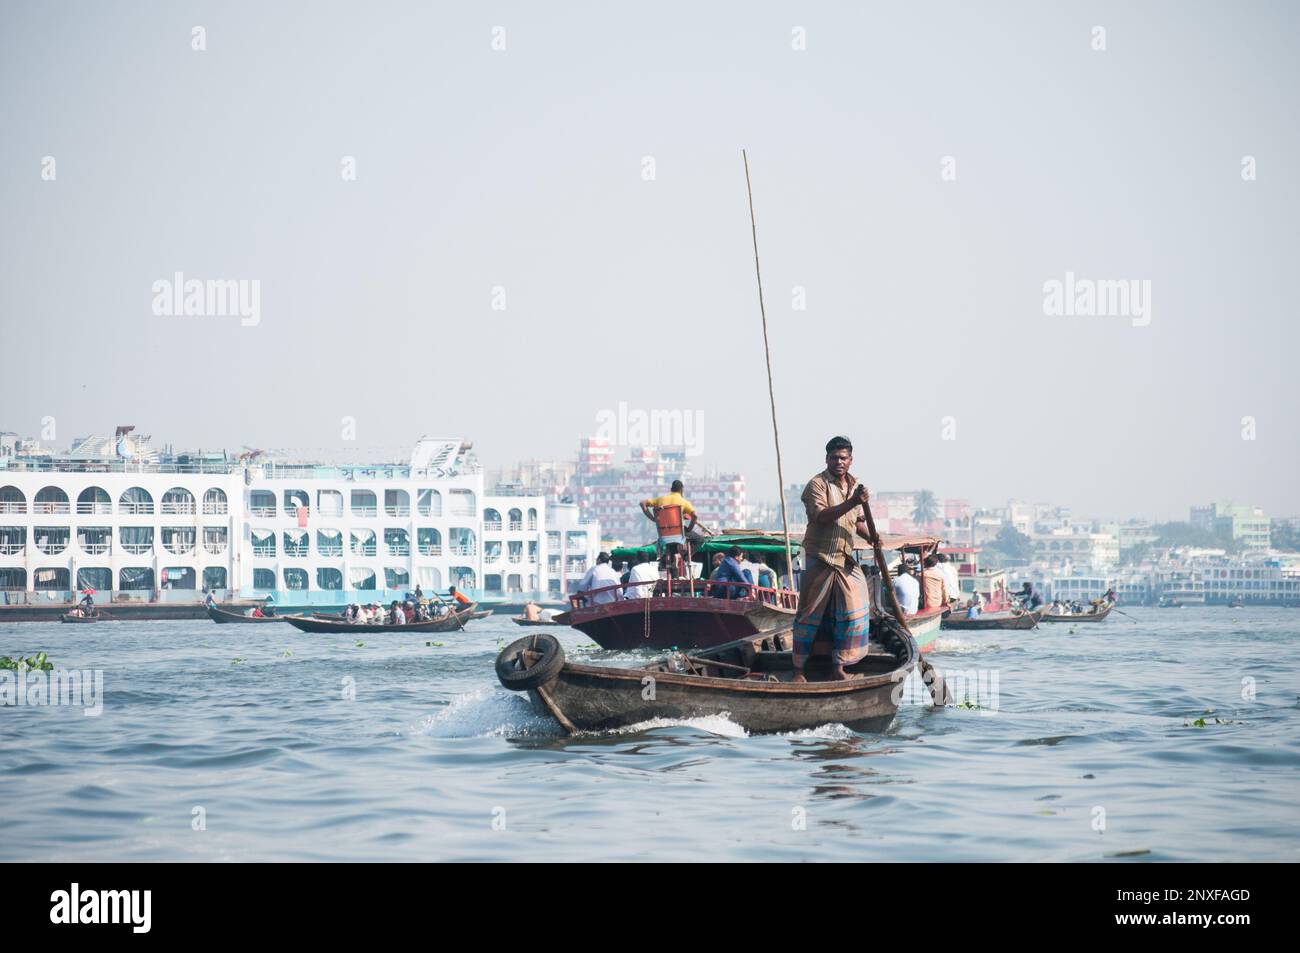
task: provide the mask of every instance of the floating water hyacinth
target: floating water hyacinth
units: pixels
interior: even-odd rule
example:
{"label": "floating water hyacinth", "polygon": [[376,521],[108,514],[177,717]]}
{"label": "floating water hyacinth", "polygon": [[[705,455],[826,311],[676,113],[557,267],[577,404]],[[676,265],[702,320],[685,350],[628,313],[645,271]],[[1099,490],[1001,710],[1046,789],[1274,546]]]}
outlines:
{"label": "floating water hyacinth", "polygon": [[9,656],[0,656],[0,670],[29,671],[50,671],[54,670],[54,664],[48,661],[47,653],[40,652],[35,656],[24,658],[20,656],[16,659]]}

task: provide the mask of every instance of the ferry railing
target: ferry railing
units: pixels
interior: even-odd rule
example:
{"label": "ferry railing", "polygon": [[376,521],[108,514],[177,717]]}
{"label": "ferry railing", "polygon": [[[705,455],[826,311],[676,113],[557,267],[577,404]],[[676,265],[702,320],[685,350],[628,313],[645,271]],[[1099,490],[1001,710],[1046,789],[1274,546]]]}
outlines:
{"label": "ferry railing", "polygon": [[76,513],[79,515],[112,515],[112,504],[100,502],[78,502],[76,505]]}
{"label": "ferry railing", "polygon": [[376,544],[372,542],[365,544],[353,544],[352,549],[352,554],[366,556],[375,556],[377,551]]}
{"label": "ferry railing", "polygon": [[387,544],[388,554],[392,556],[410,556],[410,548],[409,544],[391,544]]}
{"label": "ferry railing", "polygon": [[0,504],[0,513],[27,514],[27,503],[19,501],[2,501]]}
{"label": "ferry railing", "polygon": [[119,515],[154,515],[154,507],[152,502],[124,502],[119,502]]}
{"label": "ferry railing", "polygon": [[39,540],[36,545],[39,552],[46,555],[58,555],[63,553],[68,547],[67,541],[42,544]]}
{"label": "ferry railing", "polygon": [[83,543],[79,545],[82,552],[91,555],[103,555],[111,552],[111,544],[107,543]]}
{"label": "ferry railing", "polygon": [[260,545],[254,544],[252,548],[252,555],[256,558],[274,558],[276,555],[276,547],[273,545]]}
{"label": "ferry railing", "polygon": [[410,507],[399,505],[385,505],[385,515],[391,517],[409,517],[410,513]]}
{"label": "ferry railing", "polygon": [[33,505],[32,514],[53,515],[61,515],[70,513],[70,506],[68,502],[36,501]]}
{"label": "ferry railing", "polygon": [[257,518],[270,518],[275,516],[276,512],[274,506],[250,506],[249,511],[251,516]]}
{"label": "ferry railing", "polygon": [[326,557],[341,557],[343,554],[343,547],[341,543],[339,544],[332,544],[318,545],[317,550],[319,556]]}
{"label": "ferry railing", "polygon": [[225,543],[213,543],[204,541],[204,552],[211,555],[219,555],[224,554],[227,550],[229,546]]}
{"label": "ferry railing", "polygon": [[373,506],[357,506],[355,505],[351,507],[352,515],[360,517],[373,517],[377,516],[377,507]]}
{"label": "ferry railing", "polygon": [[419,544],[418,549],[420,555],[429,556],[440,556],[442,553],[442,546],[433,544]]}
{"label": "ferry railing", "polygon": [[202,511],[203,515],[227,515],[229,511],[228,503],[203,502]]}
{"label": "ferry railing", "polygon": [[159,512],[163,515],[193,515],[196,511],[196,507],[194,502],[171,502],[163,501]]}
{"label": "ferry railing", "polygon": [[453,546],[449,548],[449,554],[456,556],[474,556],[477,552],[476,546],[471,545],[467,546]]}
{"label": "ferry railing", "polygon": [[510,521],[508,525],[508,531],[514,532],[523,530],[523,521]]}
{"label": "ferry railing", "polygon": [[130,555],[146,555],[153,552],[153,545],[151,541],[150,543],[122,543],[120,544],[124,552]]}
{"label": "ferry railing", "polygon": [[510,554],[508,557],[508,561],[511,563],[520,563],[524,560],[521,554]]}
{"label": "ferry railing", "polygon": [[484,521],[483,526],[484,531],[501,531],[503,525],[501,521]]}
{"label": "ferry railing", "polygon": [[[671,595],[691,598],[694,589],[694,598],[708,598],[730,601],[743,600],[768,604],[791,610],[797,609],[797,593],[789,590],[777,589],[742,582],[728,581],[673,579],[671,587]],[[614,584],[570,595],[569,600],[573,609],[623,600],[662,597],[670,594],[669,580],[656,579]],[[601,594],[616,595],[614,599],[594,600],[595,596]]]}
{"label": "ferry railing", "polygon": [[24,553],[26,547],[24,543],[0,543],[0,555],[20,555]]}
{"label": "ferry railing", "polygon": [[192,542],[187,545],[182,542],[174,541],[170,543],[164,543],[164,547],[166,551],[174,555],[187,555],[194,552],[195,547]]}

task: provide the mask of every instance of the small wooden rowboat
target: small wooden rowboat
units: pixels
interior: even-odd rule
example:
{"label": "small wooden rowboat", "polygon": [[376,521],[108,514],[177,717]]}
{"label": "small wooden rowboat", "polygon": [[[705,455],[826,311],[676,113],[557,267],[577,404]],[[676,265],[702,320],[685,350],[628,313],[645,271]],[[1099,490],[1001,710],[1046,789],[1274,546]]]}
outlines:
{"label": "small wooden rowboat", "polygon": [[884,731],[897,712],[899,687],[918,662],[919,651],[913,638],[892,620],[884,620],[872,634],[869,653],[845,670],[859,677],[844,681],[816,681],[815,663],[829,656],[814,654],[809,661],[808,682],[792,683],[791,630],[762,633],[691,654],[675,653],[645,666],[625,668],[577,664],[567,661],[559,641],[550,634],[536,633],[514,642],[499,654],[495,667],[500,682],[508,689],[527,692],[569,732],[617,729],[657,718],[678,719],[725,714],[746,730],[755,733],[793,731],[837,723],[862,731]]}
{"label": "small wooden rowboat", "polygon": [[268,616],[256,617],[218,608],[214,606],[207,606],[207,615],[215,622],[219,624],[274,623],[287,621],[288,617],[276,616]]}
{"label": "small wooden rowboat", "polygon": [[520,626],[559,626],[563,624],[553,620],[542,619],[532,620],[520,617],[512,617],[511,621]]}
{"label": "small wooden rowboat", "polygon": [[397,625],[366,623],[348,623],[339,618],[334,619],[312,618],[293,616],[283,617],[285,621],[304,632],[346,634],[369,632],[394,632],[433,633],[459,630],[463,624],[472,618],[473,606],[471,605],[457,613],[450,614],[425,622],[416,622]]}
{"label": "small wooden rowboat", "polygon": [[1099,610],[1080,614],[1060,615],[1054,615],[1046,614],[1042,616],[1042,621],[1064,623],[1086,622],[1087,623],[1103,621],[1109,614],[1113,608],[1113,604],[1107,604]]}
{"label": "small wooden rowboat", "polygon": [[71,624],[94,623],[100,621],[103,617],[97,610],[89,615],[75,615],[68,613],[63,614],[59,617],[61,622]]}
{"label": "small wooden rowboat", "polygon": [[473,611],[468,618],[472,619],[483,619],[493,615],[492,610]]}
{"label": "small wooden rowboat", "polygon": [[1023,612],[1015,614],[991,614],[972,619],[954,614],[944,619],[942,623],[942,629],[967,630],[1015,629],[1031,629],[1037,627],[1041,611],[1037,610],[1031,612]]}

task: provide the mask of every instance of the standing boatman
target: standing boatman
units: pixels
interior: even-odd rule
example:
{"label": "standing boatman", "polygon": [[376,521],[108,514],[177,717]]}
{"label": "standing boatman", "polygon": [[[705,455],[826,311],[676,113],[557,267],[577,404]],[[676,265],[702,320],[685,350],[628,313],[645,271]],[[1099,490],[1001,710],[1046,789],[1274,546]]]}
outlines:
{"label": "standing boatman", "polygon": [[807,515],[807,529],[802,543],[807,565],[800,578],[798,608],[794,627],[793,662],[795,682],[806,682],[805,669],[819,630],[828,629],[831,636],[831,681],[850,678],[843,668],[859,660],[867,651],[870,603],[864,574],[853,556],[856,537],[872,542],[862,511],[869,498],[868,488],[851,475],[852,445],[846,437],[836,435],[826,445],[826,468],[809,480],[801,496]]}

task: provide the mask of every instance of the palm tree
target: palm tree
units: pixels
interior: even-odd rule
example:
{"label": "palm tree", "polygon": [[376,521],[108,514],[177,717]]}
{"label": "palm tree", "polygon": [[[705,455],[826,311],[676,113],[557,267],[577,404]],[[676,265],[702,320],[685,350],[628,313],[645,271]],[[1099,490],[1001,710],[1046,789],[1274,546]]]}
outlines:
{"label": "palm tree", "polygon": [[937,500],[934,494],[928,490],[921,490],[916,494],[914,508],[911,515],[912,521],[919,526],[927,525],[936,520],[940,514]]}

